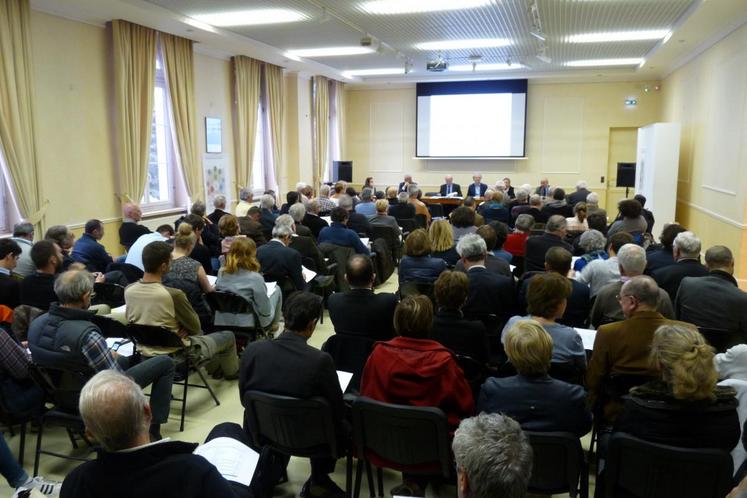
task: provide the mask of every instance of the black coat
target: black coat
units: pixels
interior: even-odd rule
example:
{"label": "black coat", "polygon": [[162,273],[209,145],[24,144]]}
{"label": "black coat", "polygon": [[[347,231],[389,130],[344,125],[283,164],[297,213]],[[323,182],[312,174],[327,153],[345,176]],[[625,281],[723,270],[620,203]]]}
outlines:
{"label": "black coat", "polygon": [[[452,187],[451,193],[457,193],[458,196],[462,197],[462,194],[460,185],[455,183],[452,183],[451,189]],[[448,195],[447,192],[447,184],[442,184],[440,187],[440,192],[439,192],[441,196],[444,196]]]}
{"label": "black coat", "polygon": [[489,345],[484,322],[465,319],[461,312],[450,310],[439,310],[434,314],[431,338],[458,354],[468,356],[484,365],[488,362]]}
{"label": "black coat", "polygon": [[669,295],[672,303],[675,303],[678,289],[683,278],[688,277],[700,277],[709,275],[707,268],[695,260],[691,259],[679,260],[675,265],[670,265],[655,271],[651,275],[660,287],[666,291]]}
{"label": "black coat", "polygon": [[567,249],[571,254],[573,250],[571,246],[559,237],[553,234],[547,233],[537,236],[531,236],[527,239],[525,253],[526,271],[544,271],[545,255],[550,248],[558,246]]}
{"label": "black coat", "polygon": [[392,216],[398,220],[403,219],[415,219],[415,207],[411,204],[407,203],[403,204],[401,203],[392,204],[389,208],[388,213]]}
{"label": "black coat", "polygon": [[20,280],[11,275],[7,275],[3,273],[0,273],[0,305],[4,305],[10,308],[14,308],[20,304]]}
{"label": "black coat", "polygon": [[318,238],[321,230],[329,225],[325,220],[318,216],[312,214],[306,213],[303,219],[303,225],[309,228],[315,238]]}
{"label": "black coat", "polygon": [[350,291],[334,293],[328,298],[327,307],[336,334],[357,335],[363,335],[378,341],[385,341],[394,337],[393,316],[398,300],[395,294],[387,293],[375,293],[368,289],[351,289]]}
{"label": "black coat", "polygon": [[302,257],[299,252],[286,246],[279,242],[275,241],[271,241],[257,249],[257,258],[260,264],[261,270],[266,279],[275,280],[280,280],[288,276],[297,290],[301,290],[305,288],[305,283],[302,273]]}
{"label": "black coat", "polygon": [[219,222],[221,217],[229,213],[223,210],[219,209],[216,208],[213,212],[208,215],[207,217],[213,225],[217,226]]}
{"label": "black coat", "polygon": [[513,277],[502,276],[491,273],[484,268],[474,267],[467,272],[469,283],[469,292],[467,300],[462,310],[466,316],[489,313],[497,316],[501,328],[515,312],[515,291]]}

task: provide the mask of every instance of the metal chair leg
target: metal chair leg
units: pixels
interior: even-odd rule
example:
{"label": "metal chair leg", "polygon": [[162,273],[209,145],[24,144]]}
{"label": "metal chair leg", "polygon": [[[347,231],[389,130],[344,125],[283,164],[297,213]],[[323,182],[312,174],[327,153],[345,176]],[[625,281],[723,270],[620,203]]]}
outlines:
{"label": "metal chair leg", "polygon": [[180,428],[180,432],[184,431],[185,418],[187,397],[189,384],[189,361],[188,356],[185,362],[185,370],[184,379],[182,400],[181,415]]}
{"label": "metal chair leg", "polygon": [[363,469],[363,459],[359,458],[357,461],[355,480],[354,487],[353,498],[360,498],[361,476]]}
{"label": "metal chair leg", "polygon": [[35,453],[34,470],[33,474],[34,476],[38,475],[40,459],[42,438],[43,434],[44,425],[43,424],[43,419],[39,418],[39,427],[38,431],[36,449]]}
{"label": "metal chair leg", "polygon": [[346,498],[351,498],[352,473],[352,464],[353,466],[352,457],[352,452],[348,449],[347,453],[346,462],[346,475],[345,490]]}
{"label": "metal chair leg", "polygon": [[375,498],[376,494],[375,490],[374,483],[372,468],[370,462],[366,460],[365,462],[366,468],[367,477],[369,486],[369,493],[371,498]]}
{"label": "metal chair leg", "polygon": [[75,436],[70,428],[66,428],[67,433],[72,445],[74,449],[78,449],[78,445]]}
{"label": "metal chair leg", "polygon": [[26,421],[20,424],[20,434],[19,449],[18,462],[21,467],[23,467],[24,462],[25,442],[27,425]]}
{"label": "metal chair leg", "polygon": [[382,498],[384,497],[383,475],[383,471],[382,468],[377,468],[377,478],[379,494],[378,496]]}
{"label": "metal chair leg", "polygon": [[196,370],[202,381],[205,387],[206,387],[216,404],[216,406],[220,406],[220,402],[214,392],[203,373],[201,368],[197,368]]}

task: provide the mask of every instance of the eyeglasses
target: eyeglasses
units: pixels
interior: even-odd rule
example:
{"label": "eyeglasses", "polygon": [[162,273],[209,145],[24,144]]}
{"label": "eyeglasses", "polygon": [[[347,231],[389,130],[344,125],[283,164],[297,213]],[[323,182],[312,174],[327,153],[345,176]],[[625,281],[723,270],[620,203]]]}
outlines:
{"label": "eyeglasses", "polygon": [[622,302],[622,299],[625,298],[630,298],[634,300],[635,301],[637,301],[637,299],[635,296],[629,295],[619,295],[619,294],[615,296],[615,297],[618,302]]}

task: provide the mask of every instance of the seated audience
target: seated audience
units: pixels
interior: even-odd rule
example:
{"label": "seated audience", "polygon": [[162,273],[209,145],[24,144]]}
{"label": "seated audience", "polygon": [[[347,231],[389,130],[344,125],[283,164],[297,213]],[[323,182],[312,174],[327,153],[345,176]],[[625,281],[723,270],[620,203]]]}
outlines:
{"label": "seated audience", "polygon": [[507,223],[510,221],[510,214],[503,203],[504,195],[500,192],[494,192],[489,190],[485,194],[485,202],[482,203],[478,209],[478,212],[485,218],[486,222],[497,221]]}
{"label": "seated audience", "polygon": [[617,253],[623,245],[628,244],[633,242],[633,238],[628,232],[623,232],[610,236],[607,240],[607,247],[608,259],[598,259],[590,261],[575,277],[578,282],[589,285],[591,296],[593,299],[603,287],[609,283],[619,280],[620,276]]}
{"label": "seated audience", "polygon": [[[32,363],[30,355],[26,348],[18,342],[13,332],[0,326],[0,369],[3,379],[0,383],[0,399],[2,399],[2,409],[5,416],[11,419],[23,419],[29,416],[39,415],[45,411],[45,391],[31,378],[31,369]],[[0,472],[7,478],[6,470],[2,448],[0,442]]]}
{"label": "seated audience", "polygon": [[18,244],[22,251],[17,263],[15,272],[22,277],[29,276],[35,272],[35,266],[31,258],[30,252],[33,245],[34,233],[34,226],[30,223],[26,222],[22,222],[15,225],[13,229],[13,235],[11,239]]}
{"label": "seated audience", "polygon": [[120,244],[129,252],[132,245],[143,235],[151,233],[147,227],[139,224],[142,217],[142,212],[139,206],[133,203],[126,203],[123,207],[123,219],[122,224],[119,229],[119,236]]}
{"label": "seated audience", "polygon": [[288,214],[290,207],[295,204],[300,202],[300,193],[297,191],[289,191],[286,195],[286,202],[281,207],[279,214]]}
{"label": "seated audience", "polygon": [[457,471],[457,490],[459,498],[523,498],[526,494],[533,464],[533,452],[528,439],[523,433],[518,423],[509,417],[503,415],[482,413],[474,417],[462,420],[455,433],[452,445]]}
{"label": "seated audience", "polygon": [[348,185],[345,190],[345,195],[346,195],[351,198],[352,204],[352,210],[354,211],[355,206],[360,202],[360,198],[359,198],[358,194],[353,186]]}
{"label": "seated audience", "polygon": [[174,363],[170,357],[156,357],[137,362],[134,356],[124,357],[109,349],[99,327],[91,321],[95,313],[88,310],[93,290],[93,276],[86,271],[72,270],[60,275],[54,286],[58,302],[51,305],[49,312],[38,317],[29,325],[28,344],[35,363],[43,367],[63,369],[73,369],[80,372],[93,373],[108,369],[124,372],[143,387],[152,384],[151,397],[153,416],[150,433],[155,440],[160,439],[160,425],[168,422],[174,373]]}
{"label": "seated audience", "polygon": [[[619,270],[621,276],[620,280],[610,282],[599,291],[592,307],[590,321],[594,328],[598,328],[602,325],[625,319],[619,298],[620,290],[625,282],[637,276],[641,276],[646,265],[646,253],[643,248],[635,244],[624,244],[617,255]],[[659,295],[654,310],[660,313],[666,318],[673,319],[675,316],[669,296],[663,289],[658,289]]]}
{"label": "seated audience", "polygon": [[651,442],[686,448],[717,448],[730,452],[739,441],[741,430],[736,410],[737,404],[734,388],[716,385],[718,378],[714,365],[713,349],[694,326],[686,324],[672,324],[659,327],[654,334],[651,346],[650,361],[659,371],[661,378],[632,389],[614,429]]}
{"label": "seated audience", "polygon": [[[291,230],[291,237],[288,247],[300,253],[302,257],[302,262],[308,269],[318,273],[327,274],[327,264],[320,250],[312,236],[304,236],[300,235],[296,232],[299,227],[289,214],[278,216],[275,226],[282,225],[288,226]],[[293,206],[292,211],[296,210]],[[309,233],[308,231],[303,233]]]}
{"label": "seated audience", "polygon": [[289,247],[293,231],[291,227],[285,224],[275,225],[272,234],[272,238],[268,243],[257,249],[257,258],[260,264],[260,268],[265,280],[278,282],[287,281],[296,290],[303,290],[306,286],[302,271],[302,255],[297,251]]}
{"label": "seated audience", "polygon": [[[225,211],[226,207],[226,197],[222,195],[215,196],[213,201],[214,209],[207,217],[209,221],[212,225],[218,225],[220,219],[224,214],[231,214]],[[240,200],[239,205],[242,201]],[[237,206],[238,209],[238,203]]]}
{"label": "seated audience", "polygon": [[608,229],[606,216],[599,212],[595,212],[587,216],[587,221],[590,230],[596,230],[603,234],[606,238]]}
{"label": "seated audience", "polygon": [[524,214],[528,214],[532,216],[536,223],[546,223],[549,217],[542,210],[542,199],[539,195],[535,194],[530,196],[529,201],[529,209],[524,212]]}
{"label": "seated audience", "polygon": [[344,195],[339,198],[338,207],[345,209],[348,213],[347,228],[352,229],[356,234],[361,234],[366,237],[371,238],[373,234],[372,229],[367,217],[360,213],[355,212],[352,197],[348,195]]}
{"label": "seated audience", "polygon": [[[251,189],[246,187],[242,187],[239,192],[239,202],[238,202],[234,213],[236,217],[243,217],[247,215],[248,211],[252,206],[253,200],[253,193]],[[217,225],[222,215],[216,218],[218,220],[213,223]]]}
{"label": "seated audience", "polygon": [[[183,343],[198,360],[209,359],[206,370],[215,377],[238,378],[238,364],[235,340],[232,332],[226,331],[203,335],[199,318],[189,303],[184,292],[178,289],[167,287],[162,284],[162,278],[170,269],[172,248],[165,242],[157,241],[149,244],[143,250],[144,275],[141,280],[128,286],[125,291],[126,317],[128,323],[164,327],[180,337]],[[140,351],[147,355],[171,354],[174,348],[147,347],[140,345]]]}
{"label": "seated audience", "polygon": [[520,214],[515,221],[513,232],[507,235],[506,241],[503,249],[512,254],[512,256],[524,257],[527,239],[528,239],[535,222],[533,217],[528,214]]}
{"label": "seated audience", "polygon": [[60,248],[56,243],[47,240],[43,240],[34,244],[31,251],[31,256],[36,268],[36,272],[22,279],[20,286],[20,304],[28,305],[45,311],[49,309],[51,303],[57,301],[54,289],[55,278],[62,265],[62,256]]}
{"label": "seated audience", "polygon": [[588,263],[595,260],[605,260],[610,257],[605,250],[607,240],[599,230],[591,229],[582,234],[579,238],[578,246],[584,253],[575,261],[573,268],[574,272],[581,272]]}
{"label": "seated audience", "polygon": [[343,181],[339,181],[334,184],[333,191],[332,195],[330,195],[330,199],[338,199],[341,195],[345,195],[346,184],[347,183]]}
{"label": "seated audience", "polygon": [[474,233],[477,231],[476,220],[477,215],[475,211],[466,206],[459,206],[450,213],[450,222],[452,226],[452,236],[454,241],[457,242],[465,235]]}
{"label": "seated audience", "polygon": [[[248,498],[252,495],[246,487],[230,483],[219,472],[214,465],[202,457],[192,454],[198,444],[167,440],[152,444],[147,431],[153,417],[147,398],[140,387],[128,377],[116,372],[104,371],[97,374],[87,382],[80,394],[79,410],[87,431],[101,446],[97,458],[83,463],[69,473],[63,482],[60,497],[65,498],[97,498],[103,496],[114,498],[131,498],[147,496],[178,496],[184,498],[199,498],[209,496],[232,498]],[[225,426],[233,426],[237,424],[220,424],[214,431]]]}
{"label": "seated audience", "polygon": [[275,331],[281,315],[282,301],[281,289],[276,286],[272,294],[268,295],[264,279],[259,272],[260,266],[256,256],[257,250],[253,240],[248,238],[236,240],[226,256],[226,264],[220,269],[215,287],[216,291],[230,292],[243,298],[251,304],[254,313],[238,314],[216,311],[214,322],[216,327],[229,326],[257,326],[254,322],[254,315],[258,316],[260,328],[271,328]]}
{"label": "seated audience", "polygon": [[567,232],[567,228],[566,217],[559,215],[553,215],[548,220],[545,227],[545,231],[543,235],[529,237],[526,242],[525,260],[526,264],[526,271],[542,271],[544,267],[545,253],[552,247],[561,247],[572,253],[572,248],[564,239]]}
{"label": "seated audience", "polygon": [[421,191],[416,185],[412,185],[408,188],[409,202],[415,209],[416,216],[421,215],[425,216],[426,220],[426,228],[430,224],[431,220],[431,216],[430,212],[427,207],[419,198]]}
{"label": "seated audience", "polygon": [[113,261],[111,255],[107,253],[106,248],[99,241],[104,237],[104,226],[100,220],[93,219],[88,221],[85,225],[85,230],[82,236],[75,244],[73,248],[72,255],[73,260],[84,264],[89,271],[103,273]]}
{"label": "seated audience", "polygon": [[587,219],[587,206],[585,202],[579,202],[572,206],[574,215],[573,217],[566,218],[568,232],[583,232],[589,229]]}
{"label": "seated audience", "polygon": [[449,267],[453,267],[458,262],[459,257],[454,244],[452,227],[447,220],[441,219],[433,222],[428,229],[428,234],[431,246],[431,257],[443,259]]}
{"label": "seated audience", "polygon": [[397,197],[397,203],[390,203],[389,210],[388,209],[389,214],[398,220],[406,219],[411,220],[415,220],[415,207],[409,203],[409,195],[405,192],[400,192]]}
{"label": "seated audience", "polygon": [[476,317],[492,314],[496,315],[499,326],[503,324],[514,314],[516,305],[514,281],[512,277],[489,272],[486,267],[487,247],[484,239],[475,233],[463,237],[456,246],[469,281],[469,294],[463,309],[464,315]]}
{"label": "seated audience", "polygon": [[583,180],[579,180],[576,184],[576,191],[567,195],[567,200],[568,204],[575,207],[579,203],[585,203],[588,196],[591,192],[587,189],[587,182]]}
{"label": "seated audience", "polygon": [[398,203],[398,195],[399,193],[396,186],[389,186],[386,190],[386,199],[390,206],[394,205]]}
{"label": "seated audience", "polygon": [[469,294],[469,281],[465,273],[453,271],[444,271],[435,282],[434,291],[437,309],[433,319],[431,338],[459,355],[465,355],[483,364],[487,364],[488,360],[489,346],[485,326],[482,322],[470,320],[464,317],[462,310]]}
{"label": "seated audience", "polygon": [[707,268],[700,263],[701,240],[693,233],[688,231],[677,234],[673,243],[673,256],[676,263],[656,270],[651,275],[660,287],[668,293],[672,302],[676,302],[677,292],[681,282],[686,277],[702,277],[710,275]]}
{"label": "seated audience", "polygon": [[404,249],[405,254],[402,258],[400,262],[398,273],[400,287],[405,282],[433,283],[443,271],[447,269],[446,263],[443,259],[435,257],[431,257],[431,246],[428,234],[423,228],[412,231],[405,240]]}
{"label": "seated audience", "polygon": [[[407,296],[398,304],[394,314],[394,328],[398,336],[389,341],[377,343],[367,361],[363,373],[360,394],[382,402],[404,405],[438,407],[446,413],[450,432],[456,430],[460,420],[474,414],[474,402],[472,392],[461,368],[457,363],[453,353],[437,342],[428,338],[432,327],[433,307],[428,296]],[[392,495],[423,496],[428,477],[404,473],[403,483],[392,490]],[[372,457],[371,462],[376,465],[378,458]]]}
{"label": "seated audience", "polygon": [[370,188],[363,188],[361,195],[361,200],[355,207],[355,212],[363,215],[367,217],[376,215],[377,211],[374,201],[375,201],[374,194],[374,190]]}
{"label": "seated audience", "polygon": [[274,212],[275,204],[275,200],[274,196],[264,193],[260,199],[260,224],[262,225],[263,231],[266,237],[271,233],[278,215]]}
{"label": "seated audience", "polygon": [[156,228],[156,232],[160,234],[163,237],[167,239],[171,239],[175,236],[175,231],[173,226],[169,224],[162,224]]}
{"label": "seated audience", "polygon": [[369,217],[369,223],[373,226],[387,226],[393,229],[398,236],[401,236],[401,229],[398,224],[396,218],[388,214],[389,204],[385,199],[380,199],[375,202],[376,213]]}
{"label": "seated audience", "polygon": [[228,252],[234,240],[235,240],[246,236],[240,234],[240,229],[237,217],[229,214],[222,217],[218,226],[221,239],[221,255],[225,256]]}
{"label": "seated audience", "polygon": [[482,175],[479,173],[475,173],[472,178],[474,182],[469,185],[467,195],[471,197],[484,197],[488,189],[487,184],[482,183]]}
{"label": "seated audience", "polygon": [[506,177],[504,178],[503,178],[502,182],[506,196],[510,199],[514,199],[516,197],[514,188],[511,184],[511,182],[510,178]]}
{"label": "seated audience", "polygon": [[[485,262],[485,266],[488,271],[497,275],[512,276],[509,263],[505,259],[497,256],[493,253],[497,242],[497,235],[494,229],[491,225],[483,225],[477,229],[476,234],[480,236],[486,243],[487,253]],[[463,262],[459,261],[454,268],[458,271],[465,271],[465,267]]]}
{"label": "seated audience", "polygon": [[[497,257],[506,260],[509,264],[512,263],[513,255],[504,249],[504,246],[508,236],[508,226],[502,222],[490,222],[489,225],[495,232],[496,238],[494,247],[491,252]],[[489,252],[490,251],[490,247],[488,243]]]}
{"label": "seated audience", "polygon": [[364,245],[356,232],[348,227],[349,217],[349,211],[343,207],[336,207],[331,214],[331,218],[332,224],[328,227],[323,228],[320,233],[318,239],[319,244],[328,243],[341,246],[353,248],[357,254],[361,254],[370,255],[370,250]]}
{"label": "seated audience", "polygon": [[203,242],[202,238],[205,228],[205,221],[200,216],[189,214],[182,221],[192,227],[192,230],[195,236],[195,242],[194,246],[189,254],[189,257],[198,262],[202,267],[206,275],[213,273],[211,259],[211,254],[210,250]]}
{"label": "seated audience", "polygon": [[573,206],[567,203],[565,199],[565,191],[560,187],[553,189],[552,196],[552,200],[549,201],[542,207],[541,211],[548,219],[552,216],[557,215],[566,218],[573,217]]}
{"label": "seated audience", "polygon": [[[465,207],[475,212],[474,219],[474,226],[477,227],[484,225],[485,223],[483,216],[476,212],[477,202],[474,197],[469,196],[464,199],[462,205]],[[454,239],[458,241],[458,236]]]}
{"label": "seated audience", "polygon": [[[203,220],[210,231],[214,228],[211,220],[207,215],[207,207],[204,202],[200,200],[197,200],[192,203],[188,215],[190,214],[198,216],[203,219]],[[186,215],[176,220],[173,227],[169,226],[169,229],[174,231],[174,234],[184,220]],[[157,231],[161,232],[160,227]]]}
{"label": "seated audience", "polygon": [[258,206],[251,206],[248,210],[246,216],[238,217],[239,229],[239,233],[254,240],[256,246],[259,247],[267,242],[265,235],[263,226],[260,222],[261,210]]}
{"label": "seated audience", "polygon": [[477,412],[500,413],[511,417],[521,424],[522,429],[530,431],[547,432],[569,432],[581,437],[587,433],[591,427],[591,414],[586,404],[586,394],[583,387],[551,378],[548,374],[553,356],[553,342],[551,337],[539,323],[533,320],[517,321],[505,335],[505,350],[509,360],[516,370],[518,375],[503,378],[491,377],[483,384],[478,398]]}
{"label": "seated audience", "polygon": [[636,194],[633,199],[637,200],[641,205],[642,209],[641,215],[645,218],[647,224],[646,233],[651,234],[655,221],[653,213],[649,210],[645,209],[645,205],[647,200],[646,197],[640,194]]}
{"label": "seated audience", "polygon": [[684,227],[675,223],[670,224],[666,224],[663,229],[659,239],[659,244],[653,245],[647,248],[647,263],[646,274],[650,275],[655,271],[666,266],[674,265],[675,261],[673,255],[673,245],[675,237],[680,233],[687,231]]}
{"label": "seated audience", "polygon": [[440,186],[439,195],[443,197],[455,195],[462,198],[462,193],[460,185],[453,182],[453,175],[446,175],[444,178],[445,183]]}
{"label": "seated audience", "polygon": [[593,403],[599,400],[604,403],[603,408],[604,421],[608,426],[615,420],[621,408],[618,400],[603,400],[602,383],[611,374],[621,374],[645,376],[656,376],[655,366],[649,364],[649,353],[654,333],[660,326],[680,323],[669,320],[656,310],[660,297],[658,285],[648,276],[636,276],[624,283],[620,289],[618,299],[625,320],[600,326],[596,334],[593,352],[586,377],[590,401]]}
{"label": "seated audience", "polygon": [[12,238],[0,239],[0,305],[4,305],[10,308],[14,308],[20,304],[20,288],[21,282],[19,278],[15,275],[14,270],[22,251],[20,246]]}
{"label": "seated audience", "polygon": [[[332,408],[338,442],[341,448],[347,443],[347,426],[344,421],[345,407],[333,360],[328,354],[306,343],[315,330],[322,305],[320,297],[307,292],[299,292],[291,295],[286,304],[283,311],[285,331],[272,341],[257,341],[249,344],[242,355],[239,391],[242,400],[246,392],[254,390],[280,395],[300,398],[323,397]],[[304,485],[300,496],[307,497],[343,498],[346,494],[329,477],[336,463],[333,458],[311,458],[311,475]],[[276,458],[287,464],[289,458],[276,453]]]}
{"label": "seated audience", "polygon": [[599,194],[592,192],[587,195],[585,200],[587,207],[587,216],[590,216],[594,214],[600,214],[604,219],[606,224],[607,215],[606,210],[599,207]]}
{"label": "seated audience", "polygon": [[319,205],[319,213],[328,213],[332,211],[338,205],[335,201],[330,198],[330,187],[324,184],[320,186],[318,195],[316,199]]}
{"label": "seated audience", "polygon": [[329,296],[327,306],[332,323],[336,334],[365,336],[375,340],[388,340],[394,337],[393,319],[394,311],[398,301],[395,294],[382,292],[378,293],[373,292],[376,276],[371,258],[365,255],[353,255],[346,263],[345,277],[351,289],[346,292],[336,292]]}
{"label": "seated audience", "polygon": [[60,492],[61,483],[47,480],[40,476],[34,477],[30,477],[17,460],[4,437],[0,438],[0,473],[5,479],[12,491],[15,490],[12,498],[22,498],[43,496],[58,497]]}
{"label": "seated audience", "polygon": [[527,292],[527,316],[514,316],[505,325],[502,331],[501,340],[505,346],[507,332],[519,321],[528,319],[535,320],[550,334],[553,344],[552,363],[570,363],[582,366],[586,366],[586,355],[581,338],[575,329],[557,322],[565,313],[568,298],[571,294],[572,286],[567,278],[552,271],[534,276],[530,281]]}
{"label": "seated audience", "polygon": [[302,224],[306,214],[306,208],[303,203],[300,202],[290,206],[288,213],[293,220],[295,228],[295,233],[299,236],[308,237],[314,240],[315,238],[310,228]]}
{"label": "seated audience", "polygon": [[738,344],[747,344],[747,293],[739,289],[737,281],[733,276],[734,270],[734,259],[730,250],[724,246],[713,246],[706,251],[705,260],[709,275],[701,277],[686,277],[682,279],[677,295],[675,306],[678,318],[702,328],[722,330],[724,334],[722,350]]}
{"label": "seated audience", "polygon": [[48,228],[44,238],[56,242],[60,247],[63,257],[62,271],[67,271],[70,265],[75,261],[71,254],[75,240],[75,236],[66,225],[55,225]]}
{"label": "seated audience", "polygon": [[166,241],[169,239],[163,236],[157,231],[152,233],[148,233],[141,236],[132,244],[127,253],[125,263],[135,266],[144,272],[143,259],[143,251],[146,246],[153,242],[160,241]]}
{"label": "seated audience", "polygon": [[642,234],[646,231],[647,225],[645,218],[641,215],[642,207],[640,203],[634,199],[624,199],[618,203],[619,213],[619,219],[612,223],[607,233],[608,237],[619,232],[627,232],[634,235],[638,234]]}
{"label": "seated audience", "polygon": [[[321,209],[319,199],[313,199],[306,206],[306,213],[303,219],[303,225],[310,229],[314,238],[317,240],[322,229],[329,226],[328,222],[320,217],[320,211]],[[330,210],[336,207],[334,204]]]}
{"label": "seated audience", "polygon": [[512,226],[518,216],[528,212],[530,208],[529,203],[529,192],[521,187],[516,190],[516,197],[507,204],[507,208],[509,209],[511,217],[510,226]]}

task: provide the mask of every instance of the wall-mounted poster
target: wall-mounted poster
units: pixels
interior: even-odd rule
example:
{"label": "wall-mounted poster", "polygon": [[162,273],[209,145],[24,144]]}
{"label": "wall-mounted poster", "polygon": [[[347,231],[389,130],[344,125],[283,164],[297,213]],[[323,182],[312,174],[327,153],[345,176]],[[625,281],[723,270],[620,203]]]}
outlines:
{"label": "wall-mounted poster", "polygon": [[205,117],[206,141],[206,153],[222,153],[222,136],[221,119],[217,118]]}
{"label": "wall-mounted poster", "polygon": [[232,199],[232,192],[227,158],[223,155],[204,154],[203,159],[204,177],[205,181],[206,205],[210,208],[216,195],[225,195],[229,206]]}

